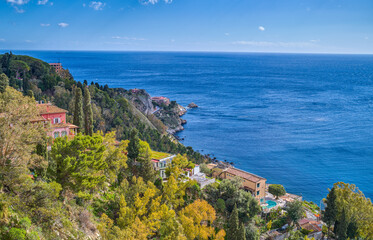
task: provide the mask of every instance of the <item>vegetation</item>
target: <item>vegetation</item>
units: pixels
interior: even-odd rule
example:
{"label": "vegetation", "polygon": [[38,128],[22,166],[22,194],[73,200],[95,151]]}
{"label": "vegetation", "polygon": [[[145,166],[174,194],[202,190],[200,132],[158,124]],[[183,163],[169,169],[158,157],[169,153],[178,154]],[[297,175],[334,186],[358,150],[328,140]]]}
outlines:
{"label": "vegetation", "polygon": [[332,236],[330,229],[332,228],[336,238],[341,239],[369,239],[373,238],[373,203],[363,195],[363,194],[355,185],[339,182],[334,184],[327,197],[324,201],[327,205],[323,215],[323,220],[327,223],[328,229],[328,237]]}
{"label": "vegetation", "polygon": [[[143,240],[147,239],[210,240],[237,239],[258,240],[261,233],[280,228],[287,222],[291,224],[288,239],[308,239],[308,231],[296,230],[298,220],[302,218],[306,207],[316,212],[318,208],[315,204],[297,201],[287,204],[286,213],[279,208],[262,215],[258,201],[248,192],[242,189],[241,179],[224,180],[208,185],[202,190],[196,182],[186,178],[186,173],[205,158],[189,147],[185,147],[154,126],[151,120],[135,109],[123,96],[123,89],[111,89],[107,86],[75,82],[67,71],[57,74],[45,62],[25,56],[15,56],[10,53],[0,56],[0,239],[103,239],[109,240],[124,239]],[[327,206],[322,216],[328,227],[324,232],[330,237],[338,239],[373,239],[373,205],[354,185],[336,183],[325,200]],[[82,130],[73,140],[65,136],[51,140],[47,135],[50,125],[34,121],[39,117],[35,101],[52,101],[59,106],[70,110],[73,114],[67,118],[80,126]],[[171,154],[177,155],[166,169],[167,181],[159,178],[152,165],[151,159],[167,157]],[[277,197],[285,192],[282,186],[272,185]],[[204,171],[210,173],[206,166],[202,164]]]}
{"label": "vegetation", "polygon": [[276,197],[277,200],[280,196],[284,196],[286,193],[285,189],[282,185],[278,184],[271,184],[268,189],[269,193],[270,193]]}

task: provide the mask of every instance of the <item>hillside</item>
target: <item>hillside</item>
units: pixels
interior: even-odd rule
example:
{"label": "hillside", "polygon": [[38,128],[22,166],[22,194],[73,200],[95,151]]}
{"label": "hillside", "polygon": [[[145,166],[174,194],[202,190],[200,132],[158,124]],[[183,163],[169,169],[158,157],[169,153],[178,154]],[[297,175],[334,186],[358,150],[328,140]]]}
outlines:
{"label": "hillside", "polygon": [[72,115],[74,103],[74,92],[76,88],[82,88],[87,85],[91,94],[94,124],[94,132],[99,130],[104,132],[115,131],[118,140],[128,139],[131,129],[137,129],[141,139],[148,142],[153,150],[172,153],[186,154],[196,162],[202,162],[204,157],[190,147],[186,147],[181,144],[170,134],[176,132],[166,130],[177,128],[181,121],[178,115],[174,114],[170,117],[163,118],[159,115],[153,115],[152,112],[155,108],[152,103],[149,95],[144,91],[140,94],[131,97],[130,91],[120,88],[111,88],[107,85],[103,86],[93,82],[89,84],[87,80],[83,83],[75,81],[73,77],[68,70],[63,70],[57,74],[49,64],[38,59],[27,56],[15,55],[11,53],[0,55],[0,73],[5,73],[8,77],[10,86],[24,93],[25,95],[34,96],[37,101],[50,101],[54,104],[69,111],[68,120],[72,122]]}

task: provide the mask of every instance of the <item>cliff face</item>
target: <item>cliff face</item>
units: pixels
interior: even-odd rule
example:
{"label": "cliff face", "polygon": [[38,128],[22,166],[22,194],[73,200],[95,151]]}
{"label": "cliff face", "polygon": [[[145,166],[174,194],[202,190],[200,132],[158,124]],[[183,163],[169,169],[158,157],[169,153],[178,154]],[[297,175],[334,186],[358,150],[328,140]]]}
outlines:
{"label": "cliff face", "polygon": [[167,133],[173,134],[184,129],[182,125],[187,122],[179,117],[185,114],[186,110],[185,108],[173,101],[168,105],[154,105],[150,95],[146,91],[142,89],[131,89],[133,90],[125,91],[124,95],[135,107],[145,115],[148,116],[152,114],[157,118],[162,121],[162,122],[167,128]]}
{"label": "cliff face", "polygon": [[146,115],[152,114],[154,112],[155,108],[152,102],[151,97],[144,89],[134,89],[126,92],[125,97],[130,101],[131,101],[134,106],[139,110]]}

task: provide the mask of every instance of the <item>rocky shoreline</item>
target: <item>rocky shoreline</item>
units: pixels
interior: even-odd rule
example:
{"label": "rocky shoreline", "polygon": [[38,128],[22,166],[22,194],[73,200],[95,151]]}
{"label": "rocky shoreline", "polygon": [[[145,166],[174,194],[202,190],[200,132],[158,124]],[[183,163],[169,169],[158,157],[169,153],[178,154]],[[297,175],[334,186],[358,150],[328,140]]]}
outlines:
{"label": "rocky shoreline", "polygon": [[147,116],[154,115],[157,119],[161,121],[166,128],[166,132],[176,137],[175,134],[180,131],[184,130],[183,124],[184,126],[187,122],[186,120],[181,118],[187,111],[187,108],[180,105],[175,101],[171,101],[166,97],[152,97],[143,89],[131,89],[123,91],[123,96],[131,102],[136,108]]}

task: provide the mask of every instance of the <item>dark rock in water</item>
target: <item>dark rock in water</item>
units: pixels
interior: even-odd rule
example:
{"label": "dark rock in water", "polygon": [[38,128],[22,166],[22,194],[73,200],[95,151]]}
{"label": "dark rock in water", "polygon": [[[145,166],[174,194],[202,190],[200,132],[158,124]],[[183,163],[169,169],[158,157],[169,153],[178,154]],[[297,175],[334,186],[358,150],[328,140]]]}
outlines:
{"label": "dark rock in water", "polygon": [[188,107],[189,108],[198,108],[198,105],[197,105],[193,102],[189,104]]}

